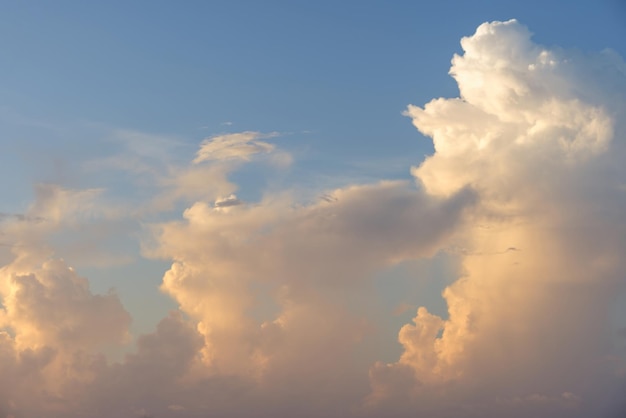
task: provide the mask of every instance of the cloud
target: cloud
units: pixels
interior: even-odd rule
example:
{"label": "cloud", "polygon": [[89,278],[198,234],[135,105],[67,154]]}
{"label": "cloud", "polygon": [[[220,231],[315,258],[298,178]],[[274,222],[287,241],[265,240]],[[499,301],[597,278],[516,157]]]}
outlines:
{"label": "cloud", "polygon": [[39,269],[26,273],[19,270],[15,271],[9,266],[2,268],[3,295],[3,320],[0,326],[9,327],[15,334],[17,343],[25,347],[36,347],[40,345],[48,345],[57,346],[65,344],[82,347],[97,346],[103,342],[122,341],[131,320],[114,293],[106,295],[92,295],[89,290],[88,283],[60,260],[52,260],[44,263]]}
{"label": "cloud", "polygon": [[217,160],[236,159],[249,160],[250,156],[260,153],[270,153],[274,148],[272,144],[262,141],[259,139],[271,138],[279,135],[275,132],[264,134],[259,132],[249,131],[239,133],[218,135],[205,139],[197,152],[193,163],[196,164],[206,161]]}
{"label": "cloud", "polygon": [[41,263],[53,254],[57,257],[67,259],[74,267],[122,265],[132,261],[133,257],[123,251],[123,246],[129,241],[128,233],[134,229],[138,231],[138,225],[131,221],[134,214],[123,205],[109,200],[105,188],[76,189],[66,188],[56,184],[40,183],[34,186],[35,200],[24,213],[5,216],[0,220],[0,234],[3,246],[0,250],[0,261],[4,264],[10,263],[17,264],[22,257],[25,263]]}
{"label": "cloud", "polygon": [[112,144],[119,144],[118,150],[111,155],[88,161],[81,166],[88,172],[95,172],[107,176],[112,183],[123,184],[126,194],[131,194],[123,199],[125,213],[128,219],[144,221],[148,218],[153,219],[164,212],[179,210],[182,205],[188,205],[199,200],[215,200],[238,191],[238,186],[229,180],[229,176],[244,164],[258,160],[271,167],[281,169],[287,168],[292,162],[292,158],[287,152],[277,149],[275,145],[261,140],[279,136],[277,132],[264,133],[251,131],[211,136],[202,142],[194,157],[190,145],[183,140],[178,138],[129,130],[114,130],[107,139]]}
{"label": "cloud", "polygon": [[128,329],[131,319],[114,292],[103,295],[92,294],[87,279],[80,276],[62,260],[49,258],[40,262],[46,252],[32,246],[20,248],[15,261],[0,268],[0,412],[5,416],[63,416],[70,412],[81,416],[81,390],[95,378],[106,366],[106,361],[101,351],[108,346],[126,343],[129,338]]}
{"label": "cloud", "polygon": [[[385,182],[378,184],[335,190],[333,202],[326,201],[299,207],[287,196],[271,197],[257,204],[230,205],[227,212],[200,201],[185,212],[184,221],[166,223],[157,227],[154,247],[146,250],[147,255],[175,260],[172,268],[165,274],[162,289],[177,300],[183,311],[199,322],[199,329],[206,338],[205,360],[222,373],[261,377],[271,373],[274,366],[284,368],[281,374],[303,366],[302,357],[306,356],[308,364],[317,364],[315,347],[343,342],[349,346],[358,341],[345,328],[362,328],[357,313],[341,304],[342,294],[352,293],[354,297],[365,289],[376,271],[403,260],[431,255],[460,220],[465,209],[474,203],[474,195],[467,189],[448,199],[429,198],[421,191],[404,182]],[[276,307],[279,313],[260,319],[249,313],[258,302],[253,289],[260,285],[268,290],[265,303]],[[333,365],[328,372],[342,366],[329,357]],[[306,328],[308,335],[300,333]]]}
{"label": "cloud", "polygon": [[[472,221],[457,231],[456,240],[463,249],[463,276],[444,291],[449,317],[441,318],[420,307],[414,321],[400,329],[399,341],[405,349],[397,363],[375,365],[371,371],[372,391],[368,403],[394,402],[388,388],[401,382],[407,394],[405,408],[417,411],[440,411],[441,416],[471,416],[471,409],[483,416],[585,416],[605,402],[603,391],[611,392],[617,387],[611,367],[603,358],[617,348],[607,307],[617,302],[615,295],[624,292],[626,228],[622,215],[626,202],[618,187],[626,173],[618,161],[624,160],[624,113],[610,86],[626,86],[623,72],[615,82],[614,66],[624,66],[613,54],[585,55],[561,50],[550,50],[531,42],[528,29],[514,21],[481,24],[473,36],[462,39],[463,55],[454,57],[450,73],[459,84],[460,98],[435,99],[422,108],[410,105],[406,113],[421,132],[433,138],[436,152],[411,172],[431,195],[446,196],[468,186],[477,193],[479,204],[473,208]],[[494,399],[523,399],[525,406],[499,403]],[[407,369],[413,371],[412,383],[407,384]]]}
{"label": "cloud", "polygon": [[[614,53],[587,54],[535,45],[527,28],[515,21],[482,24],[473,35],[462,39],[463,54],[454,57],[450,73],[459,84],[460,98],[436,99],[422,107],[410,106],[406,112],[420,132],[432,138],[436,152],[411,170],[415,181],[382,181],[328,190],[313,202],[298,201],[291,192],[265,193],[258,201],[240,200],[230,174],[240,165],[266,154],[270,163],[286,155],[265,140],[277,133],[246,132],[208,137],[187,164],[173,161],[144,137],[127,133],[128,169],[137,161],[153,189],[146,199],[157,214],[183,200],[186,207],[181,218],[147,222],[143,256],[171,261],[160,287],[179,307],[161,320],[154,331],[137,337],[135,349],[115,363],[107,360],[106,350],[127,342],[130,317],[115,293],[92,294],[88,281],[60,257],[51,237],[60,230],[77,233],[93,224],[107,227],[124,218],[122,207],[107,205],[105,189],[74,190],[53,185],[38,186],[35,203],[21,216],[0,216],[3,238],[8,237],[11,251],[0,271],[0,415],[20,417],[203,416],[406,417],[580,417],[617,414],[623,406],[625,350],[624,321],[612,314],[625,293],[626,206],[624,64]],[[445,250],[460,263],[459,278],[442,292],[449,312],[440,316],[407,300],[396,312],[417,307],[416,317],[397,332],[400,352],[395,361],[385,362],[395,341],[381,341],[381,315],[389,315],[373,282],[378,274],[401,263],[431,257]]]}
{"label": "cloud", "polygon": [[241,205],[243,202],[237,198],[235,194],[230,194],[229,196],[222,198],[217,199],[214,204],[215,209],[216,208],[222,208]]}

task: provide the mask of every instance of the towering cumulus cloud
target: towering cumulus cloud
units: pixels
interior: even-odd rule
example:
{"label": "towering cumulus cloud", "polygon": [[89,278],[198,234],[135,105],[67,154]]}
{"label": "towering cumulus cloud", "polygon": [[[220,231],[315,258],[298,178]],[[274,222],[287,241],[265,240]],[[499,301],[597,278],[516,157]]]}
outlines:
{"label": "towering cumulus cloud", "polygon": [[[460,97],[434,100],[422,107],[410,106],[406,112],[420,132],[434,140],[435,152],[411,170],[415,181],[383,181],[328,190],[319,201],[302,203],[290,192],[266,193],[255,203],[239,196],[230,174],[248,161],[264,162],[280,170],[293,160],[269,141],[276,133],[243,132],[207,138],[187,166],[173,165],[154,182],[153,211],[187,202],[182,218],[148,225],[142,254],[171,262],[160,286],[179,308],[161,320],[153,333],[137,337],[136,347],[117,363],[106,359],[110,348],[128,341],[129,316],[115,293],[93,295],[86,280],[56,255],[48,241],[54,231],[76,233],[97,222],[103,231],[125,211],[107,210],[102,190],[73,191],[44,185],[28,214],[0,216],[3,264],[0,273],[0,418],[63,417],[315,417],[544,418],[623,417],[626,386],[626,319],[622,310],[626,281],[626,65],[611,51],[594,54],[545,48],[532,42],[530,32],[515,20],[481,24],[475,34],[462,40],[463,54],[453,58],[450,73],[459,85]],[[439,316],[420,306],[413,321],[400,328],[397,341],[382,339],[385,310],[375,278],[401,263],[423,258],[425,263],[442,251],[460,267],[457,279],[442,291],[448,314]]]}
{"label": "towering cumulus cloud", "polygon": [[471,221],[457,231],[456,244],[462,256],[463,276],[442,293],[448,305],[448,318],[441,318],[420,307],[412,324],[404,325],[398,337],[405,350],[396,364],[376,364],[370,372],[373,391],[367,401],[371,405],[414,407],[430,416],[603,416],[620,407],[609,403],[623,391],[624,339],[614,310],[626,283],[626,242],[623,101],[626,84],[623,62],[608,52],[592,56],[547,49],[532,43],[527,29],[515,21],[482,24],[473,36],[462,39],[463,55],[454,57],[450,72],[459,85],[460,98],[433,100],[423,108],[410,106],[406,113],[421,132],[433,138],[435,153],[411,172],[432,196],[446,196],[466,186],[476,191],[480,204],[474,207]]}

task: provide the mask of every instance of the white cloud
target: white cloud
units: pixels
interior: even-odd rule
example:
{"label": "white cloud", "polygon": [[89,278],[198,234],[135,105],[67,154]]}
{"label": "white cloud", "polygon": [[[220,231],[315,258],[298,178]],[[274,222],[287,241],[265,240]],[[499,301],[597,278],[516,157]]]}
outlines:
{"label": "white cloud", "polygon": [[[450,72],[459,84],[460,98],[434,100],[422,108],[411,105],[406,113],[421,132],[433,138],[436,152],[411,172],[431,195],[445,196],[467,186],[477,191],[479,204],[473,207],[473,221],[457,231],[457,245],[463,248],[464,275],[444,291],[449,318],[441,318],[420,307],[413,324],[403,327],[398,337],[405,350],[397,363],[372,367],[370,404],[387,405],[395,400],[388,392],[398,378],[409,394],[404,407],[418,411],[440,411],[441,416],[498,416],[583,416],[600,408],[604,395],[617,387],[605,357],[617,348],[607,311],[619,292],[624,292],[626,227],[622,216],[626,203],[618,186],[626,174],[620,163],[624,157],[624,109],[608,86],[626,86],[624,74],[612,81],[615,57],[547,49],[531,42],[528,30],[515,21],[482,24],[473,36],[462,39],[464,54],[453,59]],[[524,400],[525,407],[495,402],[495,398]],[[557,393],[577,393],[553,402]],[[413,371],[412,383],[407,385],[407,368]]]}

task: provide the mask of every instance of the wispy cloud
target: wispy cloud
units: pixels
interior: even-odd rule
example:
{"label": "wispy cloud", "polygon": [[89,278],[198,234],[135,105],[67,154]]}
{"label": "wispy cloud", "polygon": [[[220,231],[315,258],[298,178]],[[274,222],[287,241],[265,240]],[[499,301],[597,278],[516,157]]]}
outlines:
{"label": "wispy cloud", "polygon": [[277,132],[268,133],[264,134],[259,132],[246,131],[246,132],[219,135],[208,138],[203,141],[192,163],[197,164],[206,161],[236,159],[249,160],[252,155],[260,153],[268,153],[275,149],[272,144],[259,140],[275,137],[279,135]]}

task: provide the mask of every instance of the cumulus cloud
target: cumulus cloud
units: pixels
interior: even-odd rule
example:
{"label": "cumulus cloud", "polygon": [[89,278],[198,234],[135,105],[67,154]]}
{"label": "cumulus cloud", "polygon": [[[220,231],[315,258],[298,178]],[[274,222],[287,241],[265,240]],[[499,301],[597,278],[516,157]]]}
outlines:
{"label": "cumulus cloud", "polygon": [[[601,408],[605,391],[616,390],[615,365],[605,359],[620,346],[614,336],[610,307],[617,302],[616,295],[624,291],[626,228],[622,215],[626,203],[618,185],[626,175],[620,164],[624,157],[623,104],[615,102],[614,85],[606,81],[613,68],[624,64],[611,53],[587,56],[577,52],[550,50],[532,42],[528,30],[514,20],[482,24],[473,36],[462,39],[464,54],[453,58],[450,74],[458,81],[460,98],[434,100],[422,108],[411,105],[406,113],[421,132],[433,138],[435,153],[411,171],[431,195],[446,196],[468,186],[477,192],[480,203],[472,212],[473,221],[458,230],[457,241],[464,249],[463,276],[442,293],[448,305],[448,318],[441,318],[420,307],[413,323],[403,327],[398,337],[405,350],[396,364],[376,364],[371,371],[372,393],[367,401],[374,404],[394,400],[388,392],[398,378],[407,392],[406,408],[441,410],[442,416],[472,416],[470,410],[482,416],[583,416]],[[624,73],[616,83],[624,92]],[[405,384],[410,370],[412,384]]]}
{"label": "cumulus cloud", "polygon": [[[200,201],[184,212],[185,221],[167,223],[158,227],[155,247],[147,249],[148,255],[174,259],[172,267],[165,275],[162,288],[179,302],[181,309],[199,322],[199,329],[206,337],[207,346],[205,353],[207,363],[226,373],[261,376],[274,360],[283,362],[294,354],[282,347],[303,343],[295,340],[305,339],[309,346],[296,350],[299,356],[316,356],[315,346],[355,339],[338,318],[348,316],[349,309],[340,300],[347,291],[355,296],[367,286],[374,272],[399,261],[433,254],[440,243],[461,219],[464,209],[474,204],[474,195],[466,189],[449,199],[428,198],[422,191],[402,182],[387,182],[378,184],[335,190],[333,203],[327,201],[299,207],[287,196],[269,198],[257,204],[232,205],[227,212]],[[267,289],[267,302],[280,312],[264,321],[251,315],[257,302],[254,290],[258,285]],[[299,324],[307,326],[309,337],[301,336]],[[293,331],[298,337],[285,335]]]}
{"label": "cumulus cloud", "polygon": [[[154,332],[138,337],[135,350],[111,364],[104,353],[107,346],[126,341],[130,318],[114,292],[98,296],[68,263],[53,256],[47,237],[59,228],[79,228],[95,220],[115,218],[117,212],[99,204],[103,190],[71,190],[48,185],[38,189],[36,203],[22,216],[0,216],[3,237],[10,237],[11,258],[0,270],[0,416],[29,417],[208,416],[399,417],[588,417],[621,413],[626,357],[623,321],[612,310],[624,295],[626,268],[624,136],[626,74],[622,60],[613,53],[587,54],[536,45],[525,27],[514,20],[481,24],[474,35],[462,39],[463,54],[453,57],[450,73],[459,85],[460,97],[435,99],[423,107],[409,106],[407,113],[419,131],[433,139],[436,152],[411,170],[416,181],[383,181],[328,190],[315,202],[300,202],[290,193],[268,193],[256,202],[240,200],[228,175],[238,166],[266,153],[270,162],[282,152],[264,139],[277,135],[246,132],[208,137],[188,165],[169,164],[159,149],[134,151],[152,156],[165,168],[154,180],[160,194],[150,201],[165,207],[181,199],[189,203],[181,219],[151,223],[142,249],[144,256],[172,261],[160,288],[179,306],[160,322]],[[459,258],[459,278],[442,292],[449,312],[441,317],[420,305],[413,320],[398,331],[401,354],[392,362],[381,361],[381,346],[390,347],[394,341],[380,341],[380,298],[372,281],[375,275],[402,262],[430,258],[443,250]],[[396,313],[415,307],[409,299]],[[150,162],[142,172],[157,173]]]}
{"label": "cumulus cloud", "polygon": [[[110,206],[100,204],[102,191],[97,189],[73,190],[50,184],[40,184],[35,187],[35,201],[22,215],[5,218],[0,225],[7,242],[0,272],[0,352],[0,415],[5,416],[24,417],[63,414],[80,407],[79,388],[92,381],[106,363],[102,350],[108,347],[127,343],[130,336],[128,330],[131,319],[114,291],[101,295],[92,293],[87,279],[81,276],[58,255],[67,253],[68,246],[52,244],[55,234],[64,233],[83,245],[105,239],[106,234],[94,234],[96,224],[113,222],[118,215]],[[87,250],[71,256],[87,256],[91,252]]]}
{"label": "cumulus cloud", "polygon": [[130,318],[121,305],[116,295],[112,293],[107,295],[94,295],[90,292],[87,280],[79,276],[61,260],[48,260],[36,270],[27,273],[9,266],[2,268],[3,298],[3,313],[0,327],[7,327],[12,330],[19,345],[25,347],[36,347],[42,345],[60,346],[65,344],[81,347],[99,346],[102,342],[121,341],[125,335]]}

